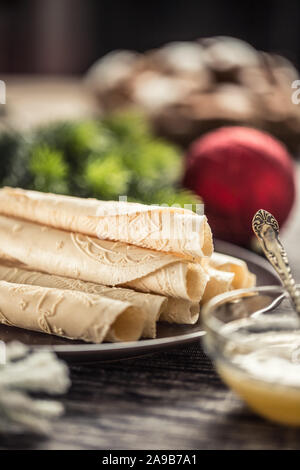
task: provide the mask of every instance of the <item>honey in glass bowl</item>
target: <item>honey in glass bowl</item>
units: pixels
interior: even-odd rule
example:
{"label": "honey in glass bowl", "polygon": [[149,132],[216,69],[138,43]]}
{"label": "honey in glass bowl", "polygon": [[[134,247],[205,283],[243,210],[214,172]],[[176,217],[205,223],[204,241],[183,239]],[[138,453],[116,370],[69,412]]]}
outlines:
{"label": "honey in glass bowl", "polygon": [[231,388],[256,412],[262,416],[276,422],[287,425],[300,426],[300,322],[298,317],[291,308],[283,289],[278,286],[273,286],[240,290],[218,296],[206,304],[203,310],[203,321],[207,333],[204,339],[204,347],[213,360],[218,372],[226,384]]}

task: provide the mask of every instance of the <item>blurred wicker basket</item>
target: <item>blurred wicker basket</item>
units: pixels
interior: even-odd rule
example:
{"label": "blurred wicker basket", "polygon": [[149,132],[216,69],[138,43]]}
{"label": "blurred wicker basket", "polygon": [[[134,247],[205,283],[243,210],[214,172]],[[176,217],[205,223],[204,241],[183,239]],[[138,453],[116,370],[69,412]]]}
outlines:
{"label": "blurred wicker basket", "polygon": [[142,54],[130,51],[113,51],[94,64],[88,72],[86,81],[91,90],[95,93],[104,112],[109,112],[126,107],[136,107],[144,111],[149,117],[157,133],[185,146],[201,134],[216,127],[224,125],[249,125],[268,131],[284,142],[295,153],[300,145],[300,107],[292,103],[292,82],[298,78],[298,72],[289,61],[280,56],[257,51],[247,43],[237,39],[226,37],[215,37],[192,42],[175,42]]}

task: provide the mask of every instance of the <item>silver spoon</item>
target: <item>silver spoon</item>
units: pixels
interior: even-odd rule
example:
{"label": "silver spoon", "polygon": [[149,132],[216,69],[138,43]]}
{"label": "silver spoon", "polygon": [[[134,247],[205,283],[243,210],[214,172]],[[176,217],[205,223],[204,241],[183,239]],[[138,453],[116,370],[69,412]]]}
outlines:
{"label": "silver spoon", "polygon": [[261,209],[254,215],[252,222],[252,227],[267,258],[278,274],[282,283],[289,295],[293,308],[300,317],[300,290],[297,286],[292,274],[286,252],[279,238],[279,226],[277,221],[274,216],[265,210]]}

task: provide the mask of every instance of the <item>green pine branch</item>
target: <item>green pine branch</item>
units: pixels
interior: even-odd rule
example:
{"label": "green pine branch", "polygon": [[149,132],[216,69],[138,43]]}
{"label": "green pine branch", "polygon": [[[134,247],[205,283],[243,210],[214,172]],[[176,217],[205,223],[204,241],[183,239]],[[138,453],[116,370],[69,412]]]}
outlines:
{"label": "green pine branch", "polygon": [[154,136],[148,122],[140,114],[130,111],[108,116],[100,120],[88,120],[56,122],[36,129],[24,135],[4,132],[0,133],[0,183],[43,191],[53,192],[105,199],[118,199],[119,195],[127,195],[128,199],[148,203],[184,204],[199,203],[199,199],[193,194],[179,188],[183,165],[181,151],[173,144]]}

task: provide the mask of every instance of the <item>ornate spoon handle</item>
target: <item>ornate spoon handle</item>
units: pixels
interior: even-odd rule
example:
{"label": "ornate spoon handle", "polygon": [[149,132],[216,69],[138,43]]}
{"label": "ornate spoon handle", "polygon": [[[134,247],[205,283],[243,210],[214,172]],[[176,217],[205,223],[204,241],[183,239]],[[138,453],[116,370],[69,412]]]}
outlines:
{"label": "ornate spoon handle", "polygon": [[252,222],[252,227],[261,245],[266,256],[278,274],[284,287],[285,287],[289,295],[295,311],[300,315],[300,291],[297,287],[294,279],[292,275],[286,252],[279,238],[279,226],[277,221],[273,215],[261,208],[254,216]]}

